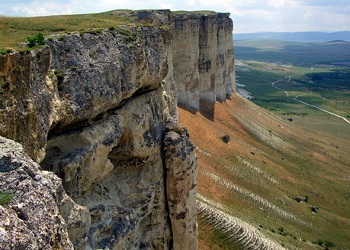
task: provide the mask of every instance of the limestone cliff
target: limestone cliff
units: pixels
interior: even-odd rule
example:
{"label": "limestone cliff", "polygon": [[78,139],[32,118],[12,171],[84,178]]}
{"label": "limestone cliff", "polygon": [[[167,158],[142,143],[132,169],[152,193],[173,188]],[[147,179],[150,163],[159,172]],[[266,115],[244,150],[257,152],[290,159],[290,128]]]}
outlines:
{"label": "limestone cliff", "polygon": [[70,206],[72,212],[80,210],[78,206],[73,207],[74,203],[65,193],[60,180],[54,173],[46,171],[40,171],[40,166],[25,155],[21,145],[10,140],[0,137],[0,185],[1,191],[10,191],[13,197],[9,206],[0,206],[0,249],[72,249],[72,244],[68,236],[67,225],[60,212],[58,206],[59,202],[63,207],[67,205]]}
{"label": "limestone cliff", "polygon": [[235,88],[234,54],[232,37],[233,25],[228,13],[218,13],[206,15],[174,15],[174,40],[173,44],[174,58],[174,77],[178,87],[178,100],[179,104],[187,108],[199,110],[200,106],[200,101],[205,101],[211,103],[215,103],[217,99],[223,100],[232,95]]}
{"label": "limestone cliff", "polygon": [[[113,29],[55,36],[47,40],[45,46],[27,53],[14,53],[0,56],[0,135],[22,144],[24,152],[41,165],[41,167],[25,157],[16,143],[6,141],[4,148],[12,148],[34,169],[27,179],[34,178],[35,183],[54,183],[45,185],[52,209],[40,211],[47,217],[57,216],[56,224],[44,232],[32,227],[16,210],[26,200],[15,194],[27,192],[19,186],[9,185],[6,176],[21,171],[11,167],[6,150],[1,151],[0,191],[14,193],[14,199],[2,209],[5,213],[12,214],[15,221],[34,234],[50,234],[52,244],[48,248],[55,248],[58,238],[62,248],[89,249],[197,249],[196,206],[197,165],[193,146],[185,129],[178,128],[177,99],[181,105],[198,110],[200,100],[214,102],[216,98],[223,99],[234,90],[233,75],[232,23],[227,14],[212,14],[208,15],[192,14],[175,15],[166,11],[143,11],[128,13],[127,17],[137,24]],[[9,237],[0,237],[4,244],[15,245],[22,240],[10,236],[18,227],[0,224],[0,229]],[[59,180],[52,172],[62,179],[62,187]],[[28,249],[44,246],[39,244]]]}

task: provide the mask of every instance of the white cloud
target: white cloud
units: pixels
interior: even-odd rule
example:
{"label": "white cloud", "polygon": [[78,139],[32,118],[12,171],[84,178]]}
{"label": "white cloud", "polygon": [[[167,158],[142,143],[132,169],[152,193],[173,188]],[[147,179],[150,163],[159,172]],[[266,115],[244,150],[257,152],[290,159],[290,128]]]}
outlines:
{"label": "white cloud", "polygon": [[15,14],[23,16],[38,16],[49,15],[58,14],[57,10],[59,10],[59,14],[72,14],[73,10],[68,7],[64,7],[60,4],[58,4],[46,2],[42,3],[34,2],[33,3],[23,4],[19,4],[12,7],[12,11],[13,10]]}
{"label": "white cloud", "polygon": [[274,8],[293,8],[297,7],[299,2],[295,0],[270,0],[268,3],[268,5]]}
{"label": "white cloud", "polygon": [[233,19],[236,32],[276,31],[327,30],[349,30],[350,16],[350,0],[338,0],[334,1],[324,0],[220,0],[132,0],[50,0],[43,1],[35,0],[0,0],[0,14],[5,15],[28,16],[77,13],[98,12],[106,11],[116,9],[162,9],[185,10],[212,10],[222,12],[230,12]]}
{"label": "white cloud", "polygon": [[285,6],[286,2],[287,1],[279,0],[270,0],[268,4],[273,7],[276,8],[280,8]]}
{"label": "white cloud", "polygon": [[313,13],[309,11],[303,15],[303,17],[308,19],[313,17],[315,15],[311,14]]}
{"label": "white cloud", "polygon": [[167,4],[163,3],[165,4],[161,4],[161,9],[173,9],[173,6],[171,4]]}
{"label": "white cloud", "polygon": [[194,6],[196,3],[196,1],[194,0],[188,0],[187,2],[189,5]]}

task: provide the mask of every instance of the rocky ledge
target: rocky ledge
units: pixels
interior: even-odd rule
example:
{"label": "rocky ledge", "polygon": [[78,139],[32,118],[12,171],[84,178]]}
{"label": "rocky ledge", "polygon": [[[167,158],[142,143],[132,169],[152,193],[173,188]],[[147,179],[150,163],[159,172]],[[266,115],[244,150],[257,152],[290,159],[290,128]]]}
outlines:
{"label": "rocky ledge", "polygon": [[186,129],[178,128],[177,99],[181,105],[196,110],[200,108],[200,101],[213,102],[217,99],[224,99],[235,90],[234,77],[232,35],[232,23],[227,14],[176,14],[166,11],[140,11],[125,14],[136,24],[95,32],[75,33],[52,37],[46,41],[46,45],[29,53],[12,53],[0,56],[0,135],[4,137],[0,141],[0,192],[11,194],[12,200],[1,205],[0,245],[16,249],[99,249],[197,249],[196,205],[197,167],[195,152]]}

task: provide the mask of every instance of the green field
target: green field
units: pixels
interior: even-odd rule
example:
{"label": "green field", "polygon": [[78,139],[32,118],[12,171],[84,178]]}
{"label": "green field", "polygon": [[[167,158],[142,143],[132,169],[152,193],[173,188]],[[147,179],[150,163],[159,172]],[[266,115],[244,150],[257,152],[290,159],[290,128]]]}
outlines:
{"label": "green field", "polygon": [[253,97],[252,100],[259,105],[265,108],[283,115],[306,116],[318,117],[322,119],[341,119],[313,107],[305,105],[295,100],[296,99],[318,107],[343,117],[350,118],[350,65],[348,65],[350,53],[350,43],[345,42],[341,43],[298,43],[275,41],[252,41],[242,42],[236,43],[235,48],[237,79],[238,86],[244,85],[243,89],[251,93]]}
{"label": "green field", "polygon": [[238,60],[250,60],[270,62],[278,62],[291,64],[295,65],[310,66],[317,64],[323,64],[327,65],[332,64],[345,65],[350,66],[350,42],[339,42],[317,43],[285,42],[287,41],[272,41],[268,40],[266,41],[234,41],[235,49],[235,55]]}

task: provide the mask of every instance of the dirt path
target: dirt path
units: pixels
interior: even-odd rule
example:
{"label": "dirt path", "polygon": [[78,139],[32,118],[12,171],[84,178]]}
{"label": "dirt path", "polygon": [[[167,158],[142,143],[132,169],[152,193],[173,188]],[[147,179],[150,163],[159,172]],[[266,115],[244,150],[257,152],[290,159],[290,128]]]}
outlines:
{"label": "dirt path", "polygon": [[297,96],[294,98],[290,97],[289,92],[285,90],[274,85],[277,83],[282,81],[286,78],[288,78],[288,83],[291,79],[291,76],[286,76],[286,77],[271,83],[271,86],[281,91],[285,92],[286,96],[297,102],[301,103],[308,106],[315,108],[324,112],[342,119],[346,122],[350,124],[350,121],[346,118],[324,109],[315,105],[302,101],[296,98],[300,97],[301,96]]}
{"label": "dirt path", "polygon": [[348,123],[350,124],[350,121],[346,118],[341,116],[334,113],[321,108],[315,105],[310,104],[303,101],[296,99],[300,96],[296,96],[295,98],[291,98],[294,100],[308,106],[313,107],[327,113],[342,119]]}

